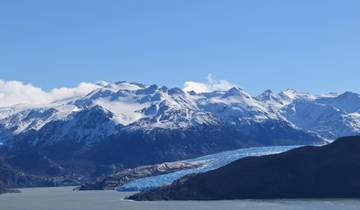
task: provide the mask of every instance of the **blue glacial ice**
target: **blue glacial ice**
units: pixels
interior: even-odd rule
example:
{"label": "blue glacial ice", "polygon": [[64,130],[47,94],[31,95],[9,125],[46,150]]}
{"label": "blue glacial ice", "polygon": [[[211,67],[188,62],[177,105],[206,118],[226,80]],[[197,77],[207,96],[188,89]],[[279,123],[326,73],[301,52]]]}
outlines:
{"label": "blue glacial ice", "polygon": [[152,188],[170,184],[174,181],[188,174],[205,172],[219,168],[241,158],[252,156],[259,156],[279,153],[287,151],[291,149],[299,147],[300,146],[273,146],[271,147],[260,147],[241,149],[233,150],[214,154],[200,157],[198,158],[181,161],[180,162],[202,163],[202,166],[198,168],[182,170],[167,174],[149,177],[139,179],[132,181],[127,184],[116,189],[119,191],[139,191]]}

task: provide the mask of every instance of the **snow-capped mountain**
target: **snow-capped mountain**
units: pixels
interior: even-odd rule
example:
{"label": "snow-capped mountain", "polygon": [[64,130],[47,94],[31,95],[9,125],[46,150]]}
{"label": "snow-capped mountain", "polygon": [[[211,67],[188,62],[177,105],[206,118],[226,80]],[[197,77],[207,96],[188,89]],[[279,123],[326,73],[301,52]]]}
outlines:
{"label": "snow-capped mountain", "polygon": [[[30,147],[43,148],[47,153],[53,152],[58,155],[62,154],[61,148],[66,151],[66,155],[91,150],[92,158],[99,158],[103,161],[123,159],[135,156],[134,151],[143,153],[143,160],[154,154],[152,162],[191,157],[229,149],[252,146],[293,145],[319,143],[326,139],[332,140],[340,136],[360,133],[360,98],[358,94],[348,92],[340,95],[335,94],[320,96],[289,90],[284,91],[277,94],[269,90],[254,98],[242,89],[234,87],[226,91],[216,91],[204,93],[186,92],[178,88],[169,88],[162,86],[125,82],[110,83],[101,82],[96,84],[96,88],[84,96],[79,95],[45,104],[28,105],[24,104],[0,108],[0,138],[5,144],[15,148],[26,148]],[[100,151],[104,154],[99,156]]]}
{"label": "snow-capped mountain", "polygon": [[[258,101],[253,98],[242,90],[235,88],[222,92],[218,91],[210,93],[199,94],[189,93],[177,88],[168,89],[167,87],[159,87],[155,85],[148,86],[136,83],[120,82],[113,84],[101,83],[102,87],[95,90],[83,97],[70,100],[60,101],[42,106],[30,107],[23,106],[6,107],[0,110],[0,123],[4,129],[12,132],[18,134],[33,130],[39,130],[49,123],[56,121],[71,121],[73,126],[79,126],[80,121],[74,117],[83,112],[91,112],[96,108],[102,111],[113,124],[130,129],[143,129],[150,130],[154,128],[175,129],[182,129],[200,125],[217,125],[224,122],[237,123],[244,121],[261,121],[269,119],[278,119],[280,118],[276,113],[270,112]],[[81,119],[87,122],[91,119]],[[68,128],[64,128],[67,133]]]}
{"label": "snow-capped mountain", "polygon": [[276,94],[268,90],[261,94],[257,99],[267,105],[271,109],[276,111],[295,126],[304,130],[316,133],[324,138],[331,140],[344,136],[351,135],[356,135],[360,133],[360,123],[359,119],[360,107],[360,95],[356,93],[348,92],[341,94],[336,94],[334,93],[317,96],[309,93],[303,93],[292,90],[287,90],[280,93]]}
{"label": "snow-capped mountain", "polygon": [[[96,107],[104,112],[114,125],[108,127],[126,127],[130,129],[151,129],[155,128],[174,129],[187,128],[199,125],[239,124],[253,122],[262,122],[268,120],[276,120],[286,122],[290,125],[301,129],[308,130],[330,139],[334,139],[340,136],[353,134],[360,131],[360,94],[348,92],[340,95],[335,94],[323,96],[318,96],[289,89],[278,94],[268,90],[256,97],[251,96],[243,90],[235,87],[227,91],[215,91],[208,93],[185,92],[177,88],[160,87],[156,85],[148,86],[140,83],[120,82],[112,84],[104,82],[96,83],[99,87],[83,97],[67,99],[43,105],[29,106],[22,104],[11,107],[0,107],[0,124],[2,139],[6,140],[2,134],[8,131],[8,136],[19,134],[31,130],[39,130],[47,124],[54,121],[64,121],[75,120],[76,113],[92,110]],[[109,134],[117,130],[109,128]]]}

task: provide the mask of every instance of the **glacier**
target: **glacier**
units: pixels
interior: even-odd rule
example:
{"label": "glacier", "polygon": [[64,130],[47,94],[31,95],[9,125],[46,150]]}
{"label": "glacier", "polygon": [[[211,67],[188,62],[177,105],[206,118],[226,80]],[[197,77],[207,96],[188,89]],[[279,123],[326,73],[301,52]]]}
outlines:
{"label": "glacier", "polygon": [[200,173],[205,172],[219,168],[239,159],[252,156],[260,156],[280,153],[296,148],[300,147],[300,145],[294,146],[281,146],[259,147],[232,150],[214,154],[204,156],[197,158],[182,161],[180,162],[199,163],[203,166],[197,168],[189,169],[182,170],[162,175],[148,177],[135,180],[117,188],[116,190],[121,191],[141,191],[170,184],[174,181],[184,176],[195,173]]}

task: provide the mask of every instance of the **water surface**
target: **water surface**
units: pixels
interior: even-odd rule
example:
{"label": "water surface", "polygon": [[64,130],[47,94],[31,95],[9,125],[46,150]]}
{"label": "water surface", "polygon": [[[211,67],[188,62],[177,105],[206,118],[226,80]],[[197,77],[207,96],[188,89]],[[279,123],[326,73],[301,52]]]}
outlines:
{"label": "water surface", "polygon": [[333,200],[246,200],[224,201],[178,201],[144,202],[139,202],[123,200],[124,197],[130,195],[131,193],[111,191],[72,191],[72,187],[61,187],[57,188],[35,188],[21,189],[22,193],[15,193],[0,195],[0,209],[3,210],[116,210],[183,210],[181,209],[191,210],[279,210],[360,210],[360,200],[345,199]]}

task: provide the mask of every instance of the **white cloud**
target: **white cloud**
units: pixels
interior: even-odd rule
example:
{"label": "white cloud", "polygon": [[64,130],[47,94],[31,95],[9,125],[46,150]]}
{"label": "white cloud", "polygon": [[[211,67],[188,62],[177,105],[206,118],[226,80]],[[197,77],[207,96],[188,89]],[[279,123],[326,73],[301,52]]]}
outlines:
{"label": "white cloud", "polygon": [[49,91],[45,91],[38,87],[34,86],[31,84],[25,84],[21,82],[17,81],[8,81],[0,80],[0,107],[10,106],[17,104],[27,104],[32,105],[49,103],[55,101],[72,97],[81,96],[85,95],[100,86],[90,83],[80,83],[77,87],[71,88],[56,88]]}
{"label": "white cloud", "polygon": [[54,101],[69,98],[74,97],[78,97],[83,96],[89,93],[93,90],[100,87],[101,86],[92,83],[88,83],[82,82],[77,87],[73,88],[65,88],[67,87],[52,89],[49,93],[51,100],[52,101]]}
{"label": "white cloud", "polygon": [[193,91],[197,93],[217,91],[225,91],[230,89],[233,87],[237,87],[237,85],[231,83],[225,80],[218,80],[213,77],[212,74],[209,74],[207,78],[207,83],[204,83],[192,81],[186,81],[184,84],[183,90],[189,92],[189,91]]}
{"label": "white cloud", "polygon": [[[45,91],[40,88],[35,86],[31,84],[26,84],[19,81],[8,81],[0,80],[0,107],[11,106],[17,104],[36,105],[49,103],[60,100],[73,97],[80,97],[85,95],[97,88],[101,87],[101,83],[96,84],[90,83],[80,83],[77,87],[71,88],[64,87],[60,88],[56,88],[49,91]],[[207,83],[205,83],[190,81],[185,82],[183,90],[186,91],[194,91],[198,93],[203,92],[209,92],[217,90],[227,90],[237,85],[235,85],[225,80],[218,80],[214,79],[210,73],[207,78]]]}

